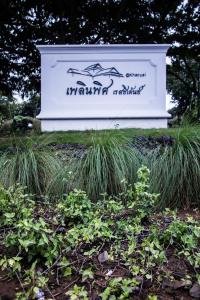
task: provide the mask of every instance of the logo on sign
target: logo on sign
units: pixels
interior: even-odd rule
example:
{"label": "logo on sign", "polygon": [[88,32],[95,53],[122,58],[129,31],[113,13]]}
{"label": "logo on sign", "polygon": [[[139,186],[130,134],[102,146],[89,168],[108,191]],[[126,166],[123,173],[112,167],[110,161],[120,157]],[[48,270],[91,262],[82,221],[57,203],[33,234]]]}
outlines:
{"label": "logo on sign", "polygon": [[[70,68],[67,71],[68,74],[72,74],[72,76],[76,75],[81,76],[88,76],[92,78],[93,82],[93,86],[89,87],[87,84],[82,81],[78,80],[75,87],[67,87],[66,95],[108,95],[110,89],[113,85],[115,79],[110,79],[110,83],[106,86],[102,83],[100,81],[94,80],[97,77],[103,76],[113,77],[123,78],[125,76],[114,67],[104,68],[98,63],[89,66],[84,69],[80,69]],[[144,88],[145,84],[138,86],[131,86],[122,84],[122,88],[113,90],[113,95],[140,95]],[[125,77],[145,77],[147,73],[126,73]]]}

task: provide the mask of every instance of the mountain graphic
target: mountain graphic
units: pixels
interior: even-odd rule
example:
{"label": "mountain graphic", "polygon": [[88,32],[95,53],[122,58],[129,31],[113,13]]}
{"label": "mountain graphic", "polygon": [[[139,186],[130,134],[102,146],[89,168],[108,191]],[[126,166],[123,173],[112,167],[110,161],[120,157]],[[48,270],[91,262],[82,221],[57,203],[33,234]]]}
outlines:
{"label": "mountain graphic", "polygon": [[67,73],[83,75],[84,76],[89,76],[93,78],[99,76],[108,76],[123,77],[123,74],[119,73],[115,67],[108,68],[104,68],[98,63],[96,64],[91,65],[86,68],[82,70],[75,69],[71,68],[68,69]]}

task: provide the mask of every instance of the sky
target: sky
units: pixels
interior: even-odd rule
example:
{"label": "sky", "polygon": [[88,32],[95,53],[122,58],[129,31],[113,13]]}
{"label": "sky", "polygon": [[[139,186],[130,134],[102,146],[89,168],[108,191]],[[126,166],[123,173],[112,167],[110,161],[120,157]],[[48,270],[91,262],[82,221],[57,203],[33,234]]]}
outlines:
{"label": "sky", "polygon": [[174,103],[171,103],[171,99],[172,100],[170,95],[168,94],[167,93],[166,100],[166,109],[168,110],[175,106]]}

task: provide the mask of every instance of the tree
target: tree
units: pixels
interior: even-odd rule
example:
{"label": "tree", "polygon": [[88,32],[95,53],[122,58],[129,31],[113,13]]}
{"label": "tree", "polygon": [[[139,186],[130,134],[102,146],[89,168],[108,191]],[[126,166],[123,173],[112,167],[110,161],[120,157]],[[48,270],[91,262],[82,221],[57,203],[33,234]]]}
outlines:
{"label": "tree", "polygon": [[[171,1],[161,0],[59,0],[55,1],[51,0],[46,1],[32,0],[1,0],[0,25],[0,42],[1,50],[0,63],[1,67],[0,76],[0,88],[6,95],[11,94],[15,91],[20,92],[22,96],[40,92],[40,59],[39,54],[36,48],[36,44],[83,44],[106,43],[171,43],[172,46],[169,51],[169,56],[173,58],[169,71],[178,74],[177,64],[182,63],[183,59],[189,59],[196,60],[199,52],[200,44],[200,40],[198,23],[199,15],[199,1],[195,0],[175,0]],[[176,85],[170,85],[170,92]],[[181,81],[176,78],[176,82]],[[181,97],[178,101],[183,101]],[[173,92],[175,97],[176,92]]]}
{"label": "tree", "polygon": [[176,113],[178,116],[182,116],[184,113],[189,112],[194,120],[198,120],[200,117],[200,102],[199,79],[200,81],[199,74],[200,70],[197,61],[193,59],[181,58],[173,59],[168,71],[169,75],[168,76],[168,90],[172,96],[173,102],[177,104]]}
{"label": "tree", "polygon": [[167,83],[168,91],[172,96],[173,101],[177,104],[176,112],[179,117],[185,113],[190,114],[193,120],[200,120],[200,90],[199,88],[200,84],[199,80],[200,60],[200,33],[199,29],[200,9],[199,1],[193,0],[189,1],[184,1],[179,8],[177,12],[177,17],[179,20],[171,37],[171,41],[173,44],[169,52],[171,56],[171,65],[168,66],[168,81]]}
{"label": "tree", "polygon": [[40,110],[40,98],[39,96],[34,94],[27,100],[29,101],[24,101],[24,103],[22,105],[20,114],[24,116],[27,116],[35,118],[39,114]]}
{"label": "tree", "polygon": [[18,104],[17,105],[16,100],[14,97],[10,97],[4,96],[0,91],[0,126],[2,125],[4,121],[8,119],[12,119],[14,116],[14,115],[19,113],[20,112],[21,108],[20,104]]}

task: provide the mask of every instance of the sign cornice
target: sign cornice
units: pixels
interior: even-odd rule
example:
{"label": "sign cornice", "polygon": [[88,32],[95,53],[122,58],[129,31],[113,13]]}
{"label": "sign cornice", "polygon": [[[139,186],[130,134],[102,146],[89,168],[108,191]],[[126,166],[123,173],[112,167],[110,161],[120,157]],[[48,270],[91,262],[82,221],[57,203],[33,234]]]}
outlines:
{"label": "sign cornice", "polygon": [[148,52],[162,53],[160,52],[166,53],[168,49],[171,46],[168,44],[114,44],[98,45],[89,44],[85,45],[36,45],[41,54],[46,54],[51,53],[49,54],[63,53],[67,54],[84,53],[98,53],[98,52],[107,54],[108,53],[132,53],[130,52],[137,53],[144,53]]}

